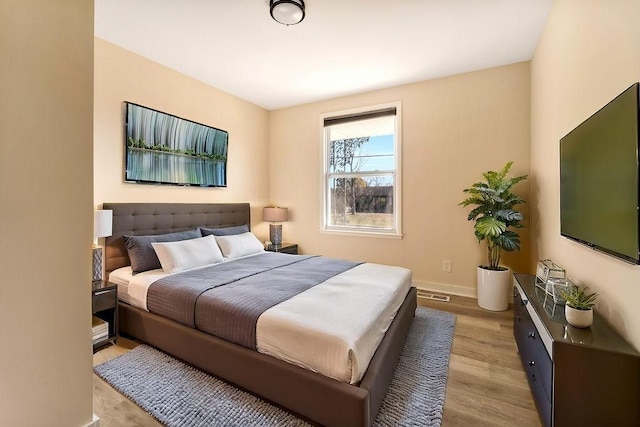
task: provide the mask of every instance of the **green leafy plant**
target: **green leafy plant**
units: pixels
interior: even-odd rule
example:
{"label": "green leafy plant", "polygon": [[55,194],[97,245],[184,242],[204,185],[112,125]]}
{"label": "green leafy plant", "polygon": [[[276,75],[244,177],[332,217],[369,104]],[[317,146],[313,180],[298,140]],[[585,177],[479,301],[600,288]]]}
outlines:
{"label": "green leafy plant", "polygon": [[195,150],[191,149],[182,150],[178,149],[173,149],[165,145],[161,145],[157,144],[152,146],[147,146],[145,140],[142,139],[136,140],[131,137],[128,137],[128,147],[148,150],[153,151],[164,152],[178,154],[192,156],[200,158],[213,160],[216,161],[222,161],[226,160],[226,156],[219,154],[210,154],[202,152],[198,153]]}
{"label": "green leafy plant", "polygon": [[135,140],[131,137],[129,137],[128,140],[128,146],[134,148],[141,148],[143,149],[150,148],[146,146],[145,140],[141,139],[137,140]]}
{"label": "green leafy plant", "polygon": [[583,287],[576,287],[572,288],[569,292],[563,292],[563,297],[566,301],[566,305],[575,309],[582,310],[588,310],[592,308],[595,304],[598,294],[594,292],[595,293],[588,293],[589,289],[588,285]]}
{"label": "green leafy plant", "polygon": [[509,161],[499,172],[489,171],[482,174],[486,182],[476,182],[469,188],[463,190],[469,196],[458,204],[464,206],[475,205],[468,216],[468,220],[475,221],[474,230],[475,235],[479,242],[484,241],[488,247],[488,265],[482,267],[491,270],[503,270],[499,265],[502,250],[507,251],[516,251],[520,249],[520,239],[518,234],[508,228],[522,228],[523,215],[513,207],[526,202],[510,191],[513,186],[526,179],[527,175],[512,177],[507,176],[513,162]]}

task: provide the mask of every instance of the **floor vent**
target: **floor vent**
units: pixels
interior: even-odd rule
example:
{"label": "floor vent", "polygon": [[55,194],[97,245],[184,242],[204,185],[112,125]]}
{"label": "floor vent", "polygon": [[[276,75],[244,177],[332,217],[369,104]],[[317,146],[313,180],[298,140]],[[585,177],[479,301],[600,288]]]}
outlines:
{"label": "floor vent", "polygon": [[449,302],[450,300],[450,296],[441,294],[438,294],[422,290],[418,290],[416,295],[420,298],[423,298],[438,301],[445,302]]}

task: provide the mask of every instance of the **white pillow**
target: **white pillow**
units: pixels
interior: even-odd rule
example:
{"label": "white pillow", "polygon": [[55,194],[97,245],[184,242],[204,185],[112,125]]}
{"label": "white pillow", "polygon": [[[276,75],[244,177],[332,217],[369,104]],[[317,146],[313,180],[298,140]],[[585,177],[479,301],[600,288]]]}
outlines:
{"label": "white pillow", "polygon": [[164,272],[169,273],[174,273],[193,268],[225,261],[213,235],[204,237],[172,242],[151,242]]}
{"label": "white pillow", "polygon": [[224,257],[231,259],[254,254],[264,251],[264,246],[257,238],[257,237],[250,232],[246,232],[240,234],[224,236],[214,236],[221,250]]}

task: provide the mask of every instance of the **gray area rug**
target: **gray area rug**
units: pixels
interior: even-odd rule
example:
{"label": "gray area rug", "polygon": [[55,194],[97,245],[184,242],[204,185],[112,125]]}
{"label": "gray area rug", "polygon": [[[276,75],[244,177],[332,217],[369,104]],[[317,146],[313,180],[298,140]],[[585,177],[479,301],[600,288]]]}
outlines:
{"label": "gray area rug", "polygon": [[[145,345],[141,345],[120,356],[95,367],[94,372],[166,426],[196,426],[309,426],[306,422],[287,412],[179,361],[159,351]],[[452,314],[418,306],[415,318],[399,360],[394,377],[374,423],[375,426],[437,426],[441,424],[455,319]]]}

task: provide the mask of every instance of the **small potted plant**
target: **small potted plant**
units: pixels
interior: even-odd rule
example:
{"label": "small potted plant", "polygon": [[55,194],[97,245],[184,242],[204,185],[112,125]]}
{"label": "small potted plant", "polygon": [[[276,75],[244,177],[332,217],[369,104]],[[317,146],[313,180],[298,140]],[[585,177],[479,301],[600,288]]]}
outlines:
{"label": "small potted plant", "polygon": [[566,301],[565,306],[565,316],[568,323],[573,326],[579,328],[587,328],[593,323],[593,307],[598,296],[598,293],[588,293],[589,289],[588,285],[583,287],[576,287],[563,295]]}
{"label": "small potted plant", "polygon": [[514,208],[525,201],[512,192],[512,187],[527,179],[527,175],[512,177],[508,175],[513,162],[509,161],[500,171],[488,171],[483,173],[484,181],[474,183],[471,187],[463,190],[467,194],[467,198],[458,204],[462,206],[475,206],[468,215],[468,221],[475,221],[474,232],[477,241],[486,243],[487,249],[487,264],[478,266],[477,271],[477,281],[478,303],[482,308],[495,311],[502,311],[508,309],[510,282],[511,276],[509,268],[500,265],[501,251],[516,251],[520,249],[520,239],[518,234],[511,229],[522,228],[523,214]]}

